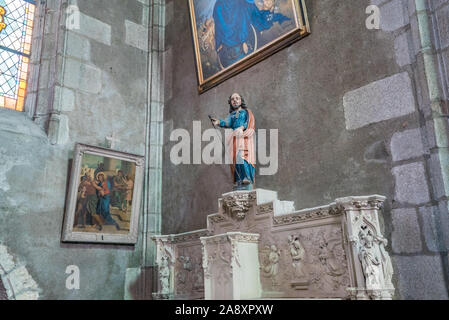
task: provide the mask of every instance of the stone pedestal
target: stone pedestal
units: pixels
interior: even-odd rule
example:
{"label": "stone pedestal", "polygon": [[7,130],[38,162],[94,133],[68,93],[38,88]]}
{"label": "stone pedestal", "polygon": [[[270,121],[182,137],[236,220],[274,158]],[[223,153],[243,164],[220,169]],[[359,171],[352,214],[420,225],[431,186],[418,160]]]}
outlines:
{"label": "stone pedestal", "polygon": [[232,232],[209,237],[202,237],[201,240],[203,248],[203,264],[205,284],[205,299],[210,300],[229,300],[256,299],[261,297],[261,285],[259,272],[258,243],[259,235],[255,234],[236,232]]}

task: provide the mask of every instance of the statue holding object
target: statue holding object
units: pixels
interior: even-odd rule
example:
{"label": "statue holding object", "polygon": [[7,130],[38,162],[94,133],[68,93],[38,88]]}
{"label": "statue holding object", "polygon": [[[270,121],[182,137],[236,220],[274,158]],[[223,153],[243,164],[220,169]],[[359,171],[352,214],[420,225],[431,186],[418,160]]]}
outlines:
{"label": "statue holding object", "polygon": [[238,93],[234,93],[230,97],[228,101],[230,108],[228,117],[224,120],[219,120],[211,117],[211,120],[214,126],[218,126],[222,128],[229,128],[233,129],[233,133],[226,137],[227,148],[232,164],[230,165],[234,183],[234,190],[253,190],[255,183],[255,163],[256,163],[254,138],[255,132],[255,119],[253,113],[248,109],[242,96]]}

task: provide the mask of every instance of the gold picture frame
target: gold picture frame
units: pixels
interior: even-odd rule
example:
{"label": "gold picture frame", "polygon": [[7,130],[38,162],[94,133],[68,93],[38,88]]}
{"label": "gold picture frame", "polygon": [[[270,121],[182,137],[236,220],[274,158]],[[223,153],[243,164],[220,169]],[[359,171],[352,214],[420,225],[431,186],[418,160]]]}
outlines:
{"label": "gold picture frame", "polygon": [[307,16],[307,12],[304,0],[188,0],[197,71],[199,93],[203,93],[248,68],[254,65],[296,41],[310,34],[310,28]]}

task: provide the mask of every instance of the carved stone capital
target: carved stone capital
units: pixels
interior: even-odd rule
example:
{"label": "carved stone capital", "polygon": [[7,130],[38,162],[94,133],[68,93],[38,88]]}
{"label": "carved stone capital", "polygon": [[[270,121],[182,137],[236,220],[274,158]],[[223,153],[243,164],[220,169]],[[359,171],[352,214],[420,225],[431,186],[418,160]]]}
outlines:
{"label": "carved stone capital", "polygon": [[234,193],[225,194],[221,200],[223,205],[223,209],[225,213],[233,219],[237,220],[241,220],[245,219],[245,218],[248,213],[250,208],[253,206],[256,199],[256,192],[232,192]]}

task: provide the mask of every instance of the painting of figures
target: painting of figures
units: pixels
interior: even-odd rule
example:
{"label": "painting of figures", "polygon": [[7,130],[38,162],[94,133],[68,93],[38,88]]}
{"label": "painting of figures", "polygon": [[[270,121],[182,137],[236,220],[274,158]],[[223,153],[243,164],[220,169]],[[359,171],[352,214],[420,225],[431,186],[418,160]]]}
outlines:
{"label": "painting of figures", "polygon": [[205,91],[256,63],[309,33],[309,28],[304,2],[300,0],[189,0],[194,43],[200,92]]}
{"label": "painting of figures", "polygon": [[77,145],[79,151],[75,160],[72,175],[70,198],[66,220],[65,240],[87,241],[92,240],[103,242],[129,242],[132,234],[136,232],[140,195],[139,195],[142,175],[141,165],[143,161],[140,157],[105,149],[83,145]]}

